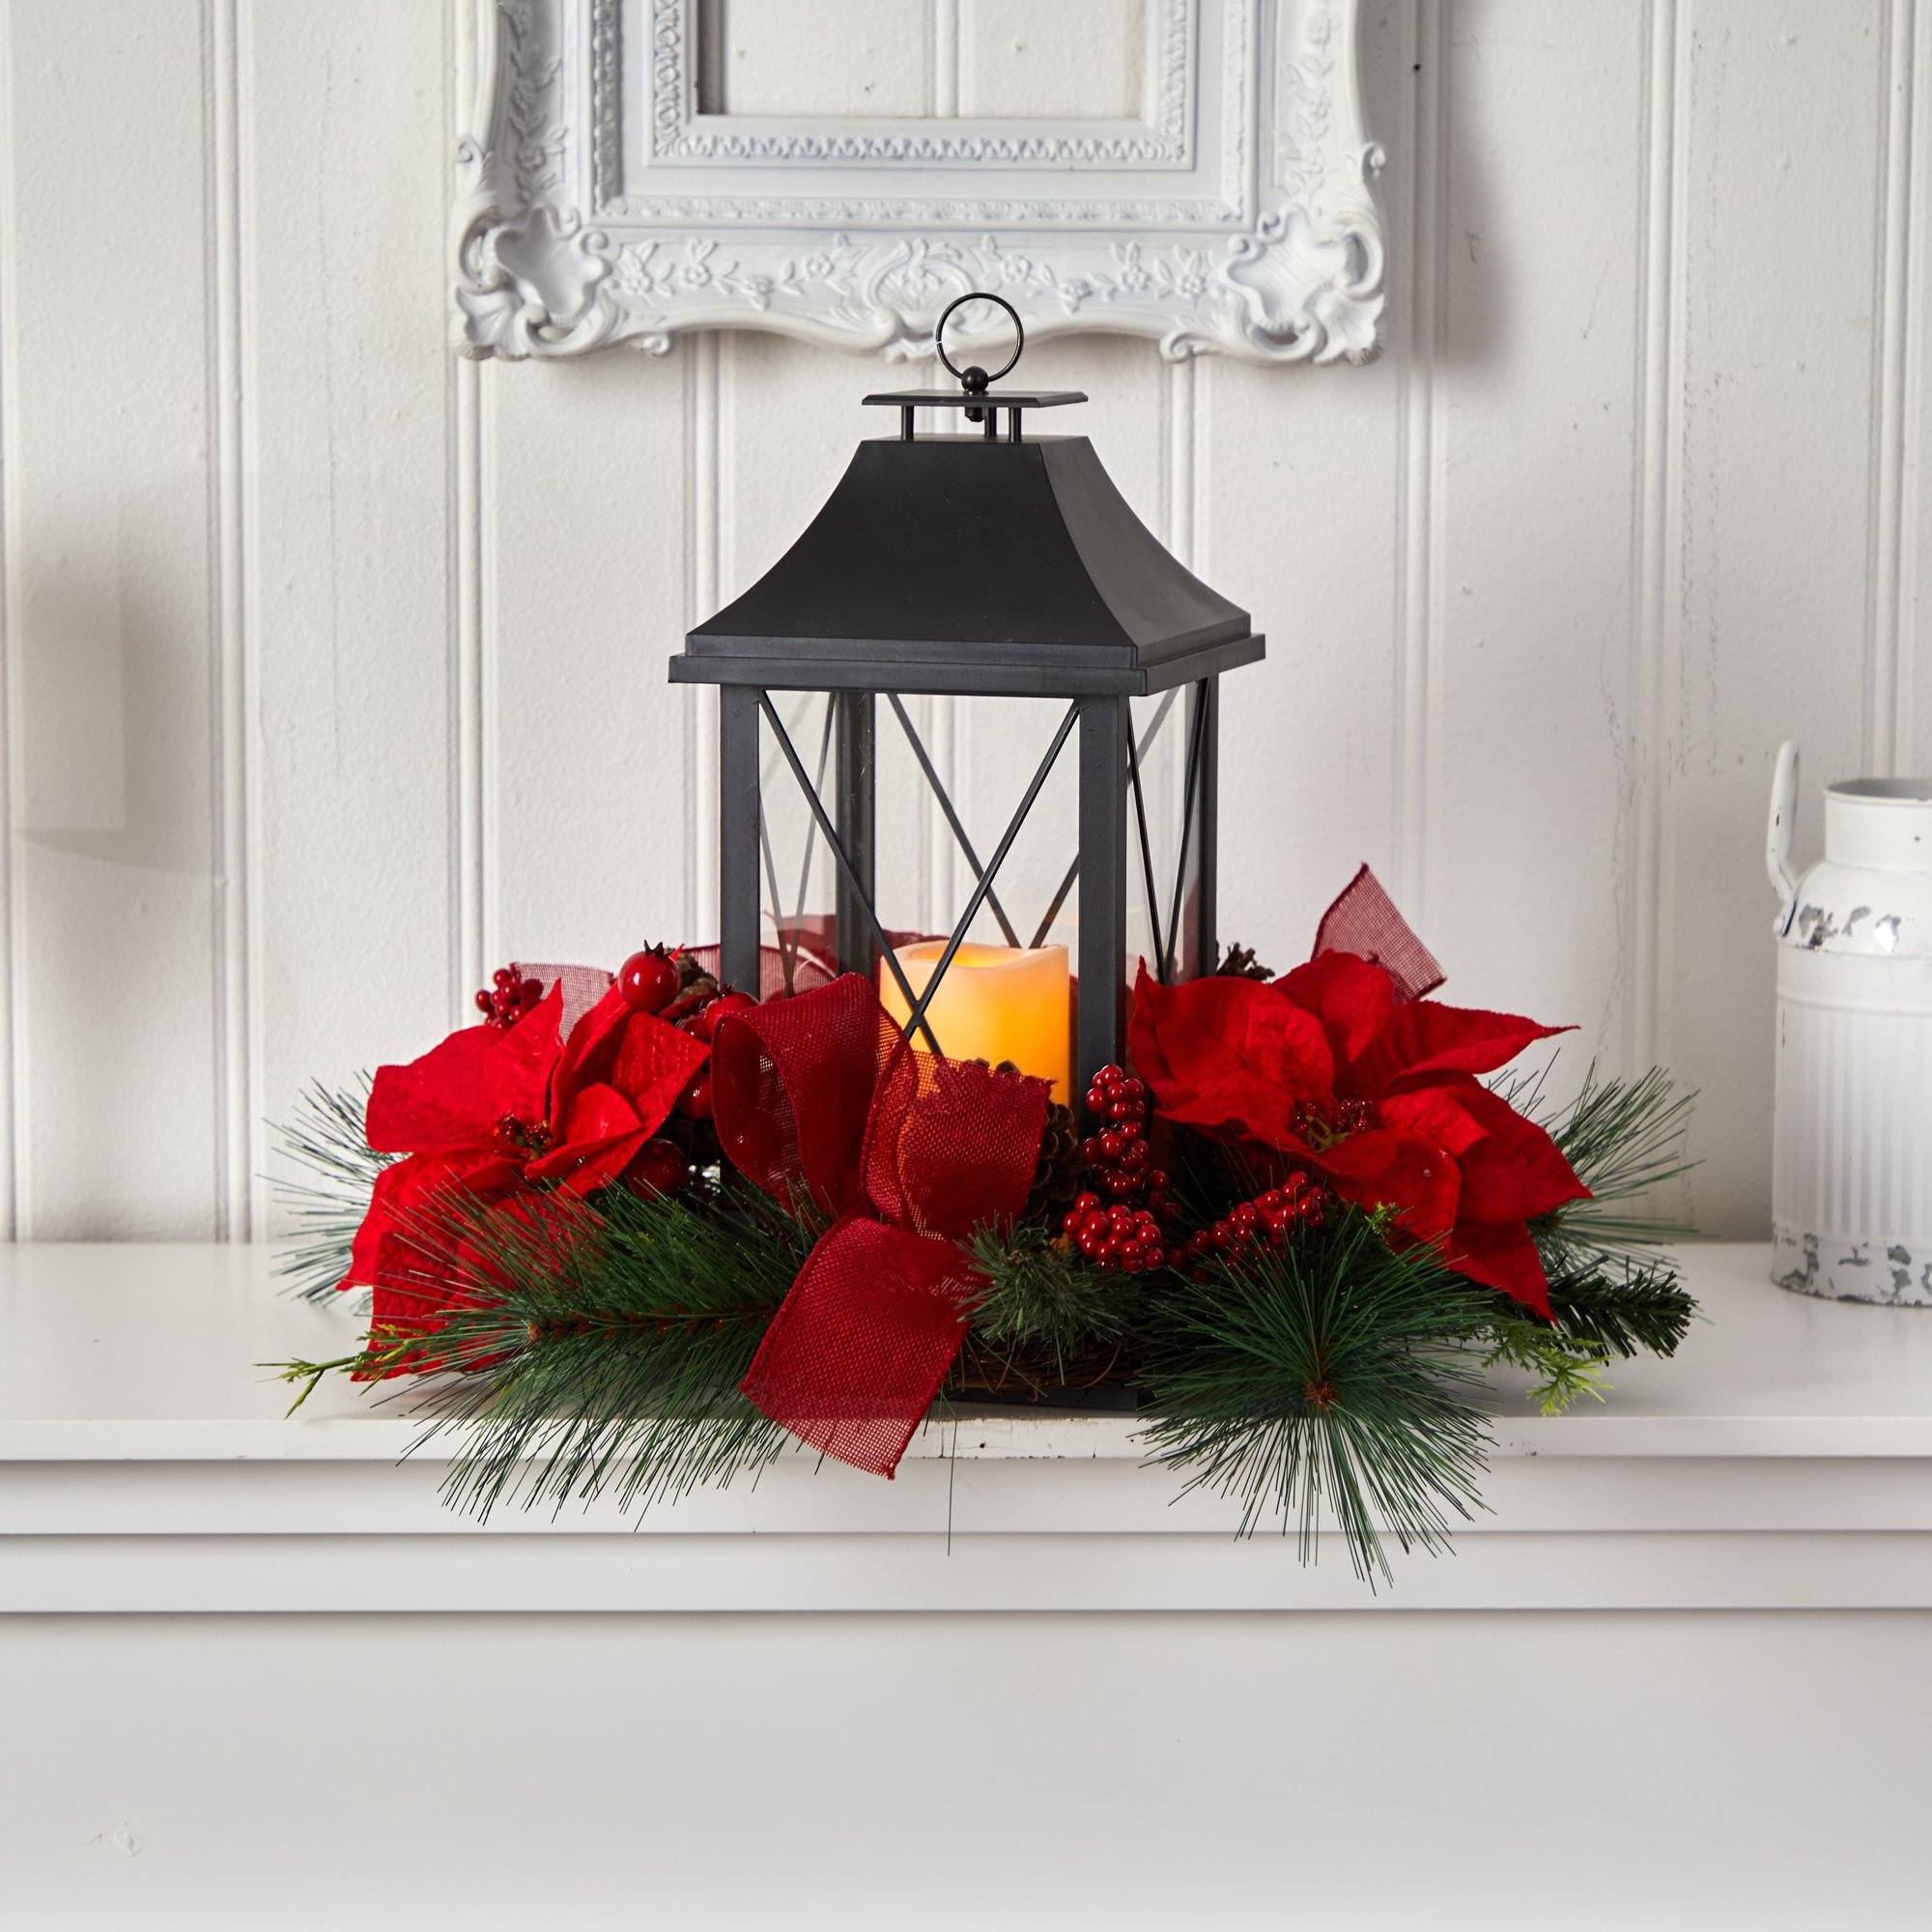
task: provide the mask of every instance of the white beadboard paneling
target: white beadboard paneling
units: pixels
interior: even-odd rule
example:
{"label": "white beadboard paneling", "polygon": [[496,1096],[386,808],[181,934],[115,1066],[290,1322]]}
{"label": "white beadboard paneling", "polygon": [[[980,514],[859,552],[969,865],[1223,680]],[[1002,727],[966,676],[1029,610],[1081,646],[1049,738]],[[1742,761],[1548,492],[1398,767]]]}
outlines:
{"label": "white beadboard paneling", "polygon": [[693,695],[667,684],[667,659],[682,642],[685,395],[675,365],[612,355],[580,367],[488,365],[482,380],[491,396],[487,739],[494,820],[489,870],[491,956],[579,960],[613,968],[646,940],[680,940],[688,872],[703,856],[685,847],[684,746]]}
{"label": "white beadboard paneling", "polygon": [[[208,47],[200,0],[106,0],[80,14],[53,0],[18,0],[4,16],[12,82],[7,282],[8,588],[15,985],[14,1101],[20,1119],[18,1229],[23,1235],[206,1235],[217,1225],[217,1179],[228,1144],[219,1097],[215,868],[220,860],[218,699],[209,340],[211,216],[205,162]],[[104,185],[98,170],[72,164],[77,139],[141,157]]]}
{"label": "white beadboard paneling", "polygon": [[[1544,11],[1458,5],[1444,8],[1446,191],[1434,254],[1435,289],[1416,287],[1415,301],[1440,300],[1434,376],[1437,402],[1427,582],[1411,586],[1430,617],[1424,848],[1421,912],[1430,944],[1451,975],[1450,999],[1583,1024],[1591,1040],[1619,1038],[1624,959],[1620,911],[1629,888],[1634,718],[1630,655],[1630,574],[1637,326],[1634,292],[1646,217],[1641,128],[1650,50],[1641,8],[1567,8],[1559,39],[1586,90],[1548,86],[1551,22]],[[1579,1076],[1589,1049],[1564,1052],[1558,1085]]]}
{"label": "white beadboard paneling", "polygon": [[1904,242],[1907,251],[1904,327],[1905,361],[1899,398],[1900,430],[1899,690],[1894,728],[1895,770],[1912,773],[1932,772],[1932,491],[1925,475],[1928,372],[1932,372],[1932,0],[1914,0],[1909,111],[1911,138],[1906,159]]}
{"label": "white beadboard paneling", "polygon": [[1770,897],[1759,856],[1773,755],[1780,737],[1801,739],[1807,778],[1800,838],[1816,839],[1819,784],[1859,768],[1865,747],[1869,681],[1867,569],[1874,398],[1882,386],[1872,306],[1885,231],[1872,195],[1828,191],[1802,129],[1828,130],[1837,181],[1872,185],[1882,174],[1881,85],[1885,9],[1879,0],[1822,9],[1792,0],[1743,8],[1717,0],[1679,0],[1686,9],[1680,293],[1683,338],[1667,600],[1665,726],[1672,738],[1666,808],[1672,826],[1662,895],[1659,1051],[1700,1094],[1698,1139],[1707,1163],[1691,1183],[1692,1209],[1707,1233],[1756,1233],[1763,1225],[1772,1099]]}
{"label": "white beadboard paneling", "polygon": [[1287,396],[1268,371],[1211,359],[1198,365],[1192,538],[1195,565],[1207,580],[1246,608],[1268,639],[1264,663],[1234,673],[1223,687],[1220,940],[1245,942],[1280,971],[1307,957],[1321,911],[1365,860],[1399,895],[1403,885],[1397,819],[1404,789],[1401,698],[1405,516],[1428,517],[1426,499],[1405,488],[1404,410],[1411,389],[1428,382],[1411,338],[1412,207],[1418,177],[1427,201],[1435,161],[1433,144],[1415,139],[1418,102],[1437,90],[1434,63],[1416,43],[1416,14],[1406,5],[1367,9],[1363,28],[1364,89],[1373,124],[1399,132],[1381,188],[1391,232],[1392,296],[1387,354],[1342,384],[1296,384]]}
{"label": "white beadboard paneling", "polygon": [[[12,168],[0,172],[0,741],[7,768],[0,788],[0,1239],[14,1239],[17,1232],[17,1169],[20,1142],[16,1066],[15,1001],[22,984],[17,968],[19,925],[14,879],[14,836],[22,763],[16,730],[18,665],[12,612],[15,601],[14,563],[20,554],[16,452],[14,438],[14,399],[18,390],[17,331],[13,326],[12,291],[18,271]],[[11,157],[14,148],[12,103],[15,64],[12,33],[0,29],[0,157]]]}
{"label": "white beadboard paneling", "polygon": [[461,919],[446,821],[455,772],[446,611],[451,593],[445,351],[433,308],[444,140],[443,74],[407,15],[378,0],[353,0],[327,13],[243,0],[243,461],[247,647],[256,867],[251,911],[257,949],[258,1116],[284,1121],[300,1087],[419,1051],[450,1019],[449,939]]}

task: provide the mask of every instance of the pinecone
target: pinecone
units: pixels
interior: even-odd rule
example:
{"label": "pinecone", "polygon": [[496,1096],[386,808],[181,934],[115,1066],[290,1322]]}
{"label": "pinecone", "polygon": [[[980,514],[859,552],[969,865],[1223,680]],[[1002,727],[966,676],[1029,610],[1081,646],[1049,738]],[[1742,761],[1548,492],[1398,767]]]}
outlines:
{"label": "pinecone", "polygon": [[723,990],[717,979],[701,967],[689,952],[681,952],[676,955],[679,978],[679,991],[659,1016],[672,1023],[701,1009]]}
{"label": "pinecone", "polygon": [[[1075,1116],[1069,1108],[1049,1100],[1037,1166],[1023,1212],[1023,1219],[1050,1216],[1057,1221],[1082,1188],[1084,1166],[1080,1151],[1081,1139]],[[993,1066],[982,1057],[962,1063],[1001,1074],[1021,1075],[1022,1069],[1009,1060]]]}
{"label": "pinecone", "polygon": [[1057,1221],[1081,1190],[1083,1171],[1078,1124],[1071,1109],[1056,1102],[1049,1102],[1038,1159],[1024,1210],[1026,1218],[1050,1217]]}
{"label": "pinecone", "polygon": [[1253,949],[1236,943],[1231,946],[1226,956],[1217,969],[1216,977],[1235,977],[1267,981],[1274,977],[1270,969],[1259,962]]}

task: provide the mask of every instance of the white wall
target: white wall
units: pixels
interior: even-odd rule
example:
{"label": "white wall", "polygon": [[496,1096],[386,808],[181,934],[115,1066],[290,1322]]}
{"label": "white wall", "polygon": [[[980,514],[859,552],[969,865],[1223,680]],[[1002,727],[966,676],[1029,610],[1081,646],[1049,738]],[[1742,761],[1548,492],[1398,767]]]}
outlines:
{"label": "white wall", "polygon": [[[459,364],[444,350],[442,236],[456,30],[442,0],[0,0],[0,595],[7,777],[0,875],[0,1228],[25,1236],[246,1235],[266,1225],[264,1129],[302,1082],[420,1049],[506,952],[613,960],[644,937],[709,935],[709,746],[696,701],[662,681],[681,629],[758,570],[820,497],[867,424],[854,403],[878,374],[861,361],[750,335],[554,368]],[[1148,521],[1268,631],[1272,655],[1230,711],[1223,929],[1286,964],[1359,857],[1374,863],[1452,971],[1450,996],[1580,1021],[1585,1043],[1620,1067],[1664,1058],[1704,1092],[1693,1211],[1714,1232],[1758,1233],[1767,1193],[1771,954],[1759,826],[1777,738],[1803,738],[1808,779],[1932,764],[1931,628],[1918,595],[1932,537],[1919,473],[1930,262],[1932,0],[1363,0],[1369,104],[1390,152],[1391,349],[1366,371],[1161,365],[1147,345],[1082,337],[1030,353],[1029,376],[1094,391],[1085,426]],[[963,744],[961,768],[997,790],[996,746]],[[799,8],[801,61],[839,58]]]}

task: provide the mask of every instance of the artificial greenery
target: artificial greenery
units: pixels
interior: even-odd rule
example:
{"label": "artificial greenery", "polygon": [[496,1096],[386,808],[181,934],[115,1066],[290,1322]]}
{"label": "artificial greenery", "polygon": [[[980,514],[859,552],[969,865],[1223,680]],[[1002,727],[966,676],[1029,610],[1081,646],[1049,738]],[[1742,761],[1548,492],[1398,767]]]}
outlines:
{"label": "artificial greenery", "polygon": [[394,1157],[369,1151],[363,1122],[372,1077],[365,1073],[349,1089],[330,1089],[318,1082],[298,1096],[293,1119],[272,1128],[279,1152],[293,1173],[278,1177],[274,1193],[292,1227],[276,1268],[305,1300],[325,1297],[340,1285],[349,1263],[351,1243],[367,1208],[374,1181]]}
{"label": "artificial greenery", "polygon": [[[1102,1380],[1134,1392],[1151,1459],[1237,1502],[1243,1534],[1277,1520],[1311,1556],[1331,1520],[1357,1570],[1372,1581],[1391,1574],[1386,1547],[1435,1548],[1476,1508],[1487,1442],[1484,1371],[1504,1364],[1527,1373],[1530,1397],[1548,1413],[1603,1394],[1611,1359],[1675,1350],[1696,1311],[1634,1199],[1680,1174],[1688,1099],[1659,1073],[1618,1083],[1590,1068],[1574,1103],[1544,1121],[1595,1198],[1531,1224],[1550,1282],[1551,1323],[1455,1273],[1433,1249],[1391,1244],[1386,1217],[1340,1208],[1277,1250],[1256,1243],[1188,1275],[1099,1273],[1042,1222],[979,1230],[969,1245],[985,1283],[947,1393],[952,1401],[1037,1397]],[[449,1438],[448,1499],[484,1517],[500,1502],[559,1507],[608,1493],[634,1510],[759,1469],[788,1439],[736,1392],[765,1328],[819,1233],[715,1166],[668,1200],[611,1187],[588,1202],[542,1194],[543,1212],[507,1214],[454,1196],[426,1208],[421,1245],[438,1263],[434,1325],[392,1312],[363,1351],[331,1362],[278,1365],[302,1394],[329,1372],[410,1378],[389,1385],[423,1418],[423,1440]],[[314,1089],[281,1141],[309,1179],[281,1191],[299,1228],[283,1271],[309,1296],[343,1279],[352,1236],[384,1161],[362,1141],[363,1087],[342,1094]],[[1238,1200],[1252,1179],[1200,1142],[1187,1155],[1195,1192]],[[450,1253],[464,1255],[461,1304],[450,1309]],[[1507,1091],[1514,1104],[1538,1103],[1541,1079]]]}
{"label": "artificial greenery", "polygon": [[[608,1491],[624,1506],[640,1508],[763,1464],[783,1445],[783,1433],[736,1393],[760,1338],[808,1252],[812,1233],[746,1186],[726,1184],[668,1201],[609,1189],[595,1207],[554,1196],[555,1211],[538,1220],[488,1214],[453,1196],[435,1205],[437,1242],[463,1241],[474,1305],[448,1310],[428,1341],[403,1321],[371,1339],[377,1353],[353,1367],[379,1375],[431,1357],[425,1377],[410,1385],[409,1400],[425,1424],[418,1445],[447,1435],[454,1450],[443,1492],[452,1503],[486,1519],[497,1503],[586,1502]],[[307,1393],[317,1377],[346,1364],[286,1363],[281,1374]]]}
{"label": "artificial greenery", "polygon": [[1664,1244],[1688,1237],[1692,1229],[1643,1210],[1641,1200],[1690,1171],[1685,1141],[1694,1092],[1680,1092],[1666,1071],[1656,1067],[1628,1082],[1604,1076],[1593,1060],[1575,1098],[1568,1106],[1553,1109],[1542,1103],[1548,1068],[1497,1085],[1510,1104],[1539,1120],[1591,1193],[1590,1201],[1566,1204],[1531,1226],[1550,1276],[1597,1273],[1616,1264],[1641,1264]]}
{"label": "artificial greenery", "polygon": [[1358,1574],[1391,1577],[1383,1537],[1402,1547],[1440,1548],[1453,1520],[1476,1509],[1486,1435],[1475,1348],[1494,1326],[1491,1295],[1451,1272],[1428,1247],[1392,1248],[1381,1217],[1348,1210],[1278,1250],[1256,1246],[1156,1297],[1140,1372],[1151,1414],[1144,1433],[1154,1461],[1187,1474],[1187,1489],[1209,1488],[1238,1501],[1243,1534],[1271,1519],[1296,1526],[1304,1557],[1313,1555],[1324,1513],[1332,1516]]}

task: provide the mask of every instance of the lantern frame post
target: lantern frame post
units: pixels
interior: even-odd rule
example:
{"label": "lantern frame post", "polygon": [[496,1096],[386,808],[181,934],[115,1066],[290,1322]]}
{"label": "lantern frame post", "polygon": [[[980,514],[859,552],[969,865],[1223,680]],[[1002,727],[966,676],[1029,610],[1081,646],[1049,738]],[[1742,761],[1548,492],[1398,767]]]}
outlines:
{"label": "lantern frame post", "polygon": [[1217,928],[1219,676],[1211,674],[1189,687],[1184,733],[1194,770],[1185,799],[1184,856],[1174,917],[1181,934],[1174,961],[1179,980],[1188,980],[1213,974],[1219,963]]}
{"label": "lantern frame post", "polygon": [[878,964],[874,934],[876,902],[875,695],[868,691],[840,690],[827,695],[834,709],[835,825],[848,867],[838,868],[835,906],[835,951],[840,969],[873,976]]}
{"label": "lantern frame post", "polygon": [[1127,877],[1127,790],[1125,779],[1132,724],[1129,699],[1123,696],[1083,699],[1079,710],[1077,947],[1078,1009],[1076,1050],[1076,1092],[1085,1093],[1100,1067],[1116,1061],[1123,1048]]}
{"label": "lantern frame post", "polygon": [[725,685],[719,687],[720,799],[719,885],[721,977],[725,983],[755,993],[761,988],[759,840],[761,817],[759,738],[760,692],[749,686]]}

